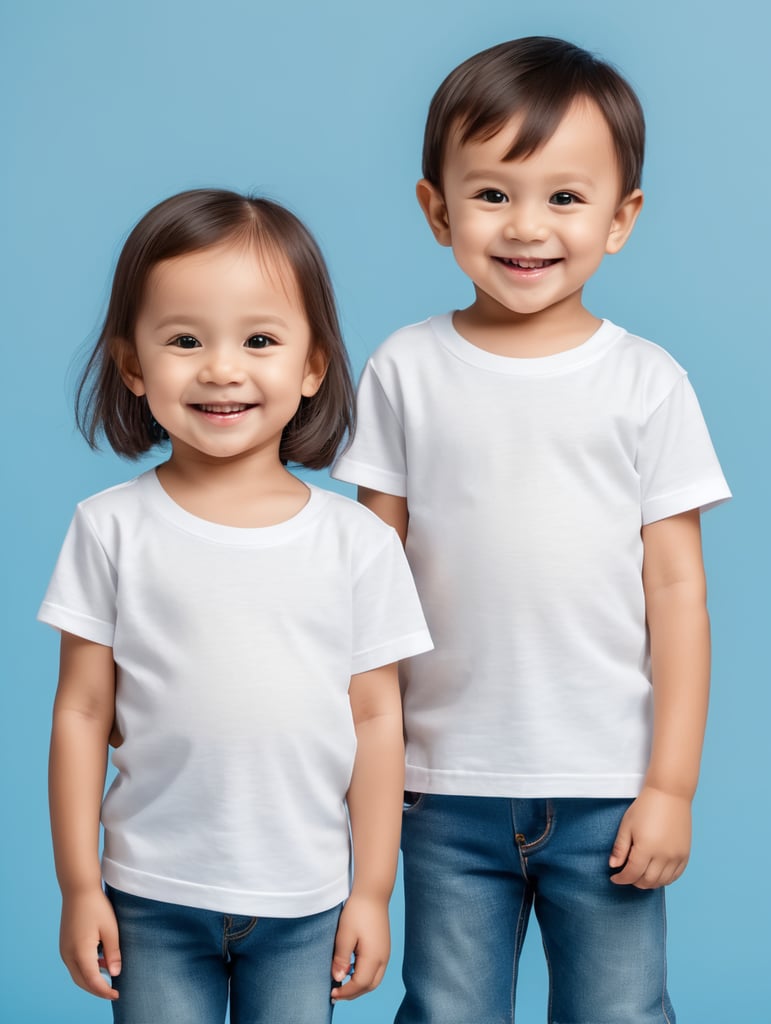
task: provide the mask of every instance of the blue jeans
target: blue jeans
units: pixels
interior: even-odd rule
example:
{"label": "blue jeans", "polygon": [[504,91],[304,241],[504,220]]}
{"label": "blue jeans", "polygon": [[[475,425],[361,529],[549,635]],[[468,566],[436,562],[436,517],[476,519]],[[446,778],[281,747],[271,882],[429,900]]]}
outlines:
{"label": "blue jeans", "polygon": [[106,887],[117,917],[122,961],[122,972],[113,981],[121,996],[112,1004],[115,1024],[223,1024],[229,999],[231,1024],[329,1024],[332,1014],[330,994],[332,988],[331,967],[340,906],[306,918],[282,919],[229,915],[141,898]]}
{"label": "blue jeans", "polygon": [[407,992],[397,1015],[396,1024],[511,1024],[513,1020],[518,962],[532,906],[540,927],[550,978],[548,1022],[555,1024],[673,1024],[675,1017],[666,989],[666,927],[663,889],[643,891],[629,886],[613,886],[607,861],[616,831],[630,801],[598,799],[522,799],[421,795],[404,812],[402,840],[406,910],[403,976]]}

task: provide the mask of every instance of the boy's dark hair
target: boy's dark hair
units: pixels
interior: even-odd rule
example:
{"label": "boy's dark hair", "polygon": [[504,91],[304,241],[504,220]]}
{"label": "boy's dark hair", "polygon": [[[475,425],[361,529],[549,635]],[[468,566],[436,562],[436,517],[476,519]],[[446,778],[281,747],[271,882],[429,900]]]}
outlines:
{"label": "boy's dark hair", "polygon": [[447,141],[457,129],[462,144],[474,139],[486,140],[494,136],[513,115],[524,112],[523,124],[505,159],[522,159],[532,154],[551,137],[573,101],[583,97],[596,103],[609,126],[619,166],[622,198],[640,186],[645,145],[645,123],[641,105],[633,89],[612,66],[569,42],[552,37],[525,37],[493,46],[471,57],[452,71],[440,86],[431,101],[424,135],[423,176],[440,191]]}
{"label": "boy's dark hair", "polygon": [[107,313],[99,338],[79,379],[76,396],[76,423],[91,447],[96,449],[98,435],[102,432],[115,452],[133,459],[167,439],[165,432],[153,418],[145,397],[136,397],[122,381],[119,370],[120,346],[133,346],[136,323],[150,271],[162,261],[230,241],[256,245],[259,254],[274,258],[291,271],[311,329],[312,345],[325,356],[328,365],[324,379],[316,395],[302,398],[296,414],[283,431],[279,454],[283,463],[294,462],[316,470],[330,465],[346,435],[352,433],[354,420],[354,387],[337,315],[333,291],[325,261],[313,237],[300,220],[282,206],[268,200],[219,189],[198,189],[177,194],[156,205],[138,222],[126,240],[116,266]]}

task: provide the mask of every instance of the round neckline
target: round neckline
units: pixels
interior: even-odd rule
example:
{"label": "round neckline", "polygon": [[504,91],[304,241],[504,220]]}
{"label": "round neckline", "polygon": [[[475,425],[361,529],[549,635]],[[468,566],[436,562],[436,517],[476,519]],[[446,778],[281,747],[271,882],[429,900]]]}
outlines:
{"label": "round neckline", "polygon": [[478,368],[501,374],[526,377],[540,377],[568,372],[593,361],[605,352],[624,332],[609,320],[603,319],[596,331],[582,344],[558,353],[537,357],[506,356],[490,352],[475,345],[462,336],[455,327],[453,321],[454,311],[430,318],[430,324],[435,334],[446,349],[463,361]]}
{"label": "round neckline", "polygon": [[158,477],[155,467],[138,476],[137,482],[147,503],[165,519],[181,530],[209,541],[238,546],[267,547],[282,543],[304,529],[309,521],[315,517],[324,501],[325,495],[322,490],[303,481],[309,492],[308,499],[299,511],[289,518],[279,523],[262,527],[240,527],[221,524],[200,518],[184,509],[166,492]]}

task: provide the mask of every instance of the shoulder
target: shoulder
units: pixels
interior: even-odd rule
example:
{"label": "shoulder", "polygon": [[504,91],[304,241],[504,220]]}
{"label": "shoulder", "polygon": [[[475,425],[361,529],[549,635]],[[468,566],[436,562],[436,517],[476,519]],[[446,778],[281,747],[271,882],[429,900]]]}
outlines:
{"label": "shoulder", "polygon": [[622,328],[613,326],[617,333],[615,350],[627,362],[634,361],[638,366],[676,379],[685,375],[686,371],[668,350],[659,344],[637,335],[633,334]]}
{"label": "shoulder", "polygon": [[398,540],[395,530],[358,501],[337,492],[318,487],[311,486],[315,501],[318,502],[321,514],[317,517],[319,521],[334,525],[339,530],[355,538],[361,539],[365,544],[375,542],[382,544],[389,543],[393,537]]}
{"label": "shoulder", "polygon": [[142,500],[142,495],[151,485],[155,470],[152,469],[126,481],[112,486],[94,494],[78,502],[77,508],[94,515],[128,507]]}
{"label": "shoulder", "polygon": [[407,325],[395,331],[376,349],[369,362],[377,367],[393,361],[402,364],[405,360],[412,361],[421,359],[436,349],[445,323],[451,319],[451,313],[431,317],[419,322]]}
{"label": "shoulder", "polygon": [[612,378],[625,394],[637,396],[641,409],[649,413],[656,407],[683,382],[687,381],[687,372],[665,348],[658,344],[610,324],[616,332],[608,352]]}
{"label": "shoulder", "polygon": [[142,518],[146,514],[147,500],[147,493],[152,487],[154,476],[154,470],[150,470],[134,478],[96,493],[78,503],[73,520],[87,523],[94,531],[101,534],[115,525]]}

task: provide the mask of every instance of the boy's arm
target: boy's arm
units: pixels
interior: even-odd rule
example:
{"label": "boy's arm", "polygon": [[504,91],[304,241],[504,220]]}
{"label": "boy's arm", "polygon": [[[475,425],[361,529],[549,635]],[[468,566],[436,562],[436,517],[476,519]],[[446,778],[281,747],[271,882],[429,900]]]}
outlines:
{"label": "boy's arm", "polygon": [[350,1000],[375,988],[382,981],[390,951],[388,905],[395,879],[398,856],[404,781],[404,753],[400,696],[396,663],[353,676],[349,692],[357,739],[357,750],[351,784],[347,796],[353,847],[354,874],[351,894],[343,909],[338,927],[332,969],[333,978],[340,983],[351,971],[351,959],[355,960],[354,971],[348,984],[332,989],[332,1000]]}
{"label": "boy's arm", "polygon": [[691,804],[697,784],[707,711],[710,667],[710,637],[698,509],[643,526],[644,553],[643,582],[650,639],[654,713],[652,752],[642,791],[622,821],[610,859],[611,868],[625,867],[611,878],[617,884],[632,884],[645,889],[669,884],[683,873],[690,853],[691,831]]}
{"label": "boy's arm", "polygon": [[409,519],[407,498],[389,494],[359,486],[357,496],[359,502],[372,511],[388,524],[394,528],[404,545],[406,540]]}
{"label": "boy's arm", "polygon": [[56,871],[62,894],[60,945],[61,955],[76,984],[95,995],[109,999],[117,999],[118,993],[100,973],[97,949],[101,942],[103,960],[111,975],[118,975],[121,966],[117,925],[111,906],[102,889],[99,856],[100,811],[106,771],[108,742],[114,719],[114,662],[111,648],[62,632],[59,681],[54,707],[49,772],[50,809]]}

